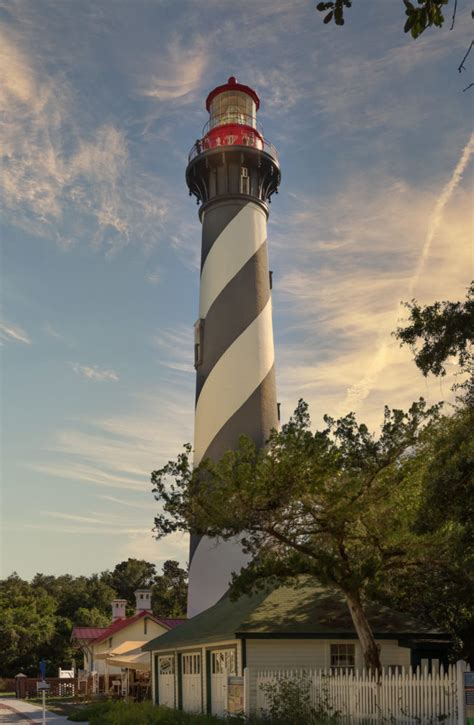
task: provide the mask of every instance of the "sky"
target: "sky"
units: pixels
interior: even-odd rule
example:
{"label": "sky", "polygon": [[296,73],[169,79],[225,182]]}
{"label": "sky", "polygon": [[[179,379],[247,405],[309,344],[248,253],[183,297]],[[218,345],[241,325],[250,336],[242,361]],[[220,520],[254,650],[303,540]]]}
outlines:
{"label": "sky", "polygon": [[385,406],[406,407],[422,394],[431,402],[449,400],[454,363],[445,379],[425,379],[391,334],[406,313],[399,303],[415,297],[421,302],[463,298],[472,275],[473,177],[472,92],[462,92],[474,75],[472,62],[463,75],[456,71],[470,41],[472,21],[460,8],[454,29],[430,30],[415,42],[403,33],[404,7],[401,1],[365,0],[354,5],[343,28],[324,24],[312,0],[199,0],[0,0],[0,62],[2,243],[1,276],[3,318],[1,323],[2,443],[1,576],[16,572],[28,579],[36,572],[86,574],[109,569],[127,557],[145,558],[160,567],[168,557],[187,563],[188,536],[179,533],[157,543],[151,533],[157,505],[151,492],[150,472],[173,458],[192,437],[194,400],[193,327],[198,308],[200,225],[194,200],[189,198],[184,179],[187,154],[208,118],[204,102],[209,91],[232,75],[256,89],[261,99],[260,122],[280,153],[282,182],[279,195],[273,198],[268,229],[278,390],[284,422],[302,397],[308,401],[314,427],[321,426],[324,413],[337,417],[352,410],[376,432]]}

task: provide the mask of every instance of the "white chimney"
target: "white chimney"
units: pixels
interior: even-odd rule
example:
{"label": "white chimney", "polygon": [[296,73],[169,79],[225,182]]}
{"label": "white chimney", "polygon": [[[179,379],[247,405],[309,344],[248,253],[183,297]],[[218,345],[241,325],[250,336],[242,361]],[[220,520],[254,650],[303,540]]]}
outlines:
{"label": "white chimney", "polygon": [[126,617],[126,608],[127,600],[123,599],[116,599],[112,601],[112,623],[118,620]]}
{"label": "white chimney", "polygon": [[147,589],[139,589],[134,592],[136,599],[136,614],[137,614],[143,611],[151,611],[151,591]]}

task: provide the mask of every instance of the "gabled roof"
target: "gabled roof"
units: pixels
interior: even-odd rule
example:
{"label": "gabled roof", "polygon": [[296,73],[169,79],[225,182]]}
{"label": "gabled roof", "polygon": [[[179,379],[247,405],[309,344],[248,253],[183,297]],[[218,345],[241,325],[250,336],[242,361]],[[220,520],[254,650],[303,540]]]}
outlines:
{"label": "gabled roof", "polygon": [[[337,590],[322,587],[312,577],[300,577],[294,586],[283,586],[258,592],[250,596],[243,596],[233,603],[227,594],[212,607],[143,646],[143,651],[167,650],[200,643],[221,641],[238,638],[295,637],[303,638],[308,637],[322,638],[329,637],[357,638],[350,613],[344,596]],[[389,638],[396,639],[422,637],[426,639],[439,638],[442,633],[433,631],[410,617],[377,604],[367,604],[366,611],[374,634],[378,639]]]}
{"label": "gabled roof", "polygon": [[148,618],[159,624],[168,630],[181,624],[182,620],[157,617],[147,610],[144,610],[130,617],[119,619],[114,622],[107,628],[102,631],[93,642],[95,644],[99,643],[112,636],[116,633],[142,619]]}
{"label": "gabled roof", "polygon": [[177,618],[157,617],[148,611],[143,611],[131,617],[119,619],[113,622],[107,627],[88,627],[74,626],[71,635],[71,639],[89,643],[98,643],[102,641],[131,624],[138,621],[146,616],[164,627],[165,629],[170,630],[181,624],[186,620],[182,618]]}
{"label": "gabled roof", "polygon": [[79,640],[87,641],[91,641],[95,639],[100,636],[102,632],[108,628],[100,627],[82,627],[74,626],[72,631],[71,638]]}

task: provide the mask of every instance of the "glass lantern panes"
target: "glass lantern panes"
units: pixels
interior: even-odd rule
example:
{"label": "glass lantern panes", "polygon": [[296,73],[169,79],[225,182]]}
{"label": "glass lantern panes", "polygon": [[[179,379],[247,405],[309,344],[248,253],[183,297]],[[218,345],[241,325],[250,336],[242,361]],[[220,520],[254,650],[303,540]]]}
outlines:
{"label": "glass lantern panes", "polygon": [[217,95],[211,102],[210,114],[210,127],[213,128],[217,126],[232,123],[242,125],[248,125],[256,128],[256,106],[255,102],[250,96],[245,93],[236,91],[227,91]]}

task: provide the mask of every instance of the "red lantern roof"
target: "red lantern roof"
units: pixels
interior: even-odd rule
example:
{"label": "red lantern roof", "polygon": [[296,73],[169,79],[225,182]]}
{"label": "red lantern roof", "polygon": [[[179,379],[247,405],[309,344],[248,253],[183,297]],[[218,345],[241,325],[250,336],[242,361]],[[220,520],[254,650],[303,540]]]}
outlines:
{"label": "red lantern roof", "polygon": [[217,87],[210,92],[206,100],[206,109],[210,112],[210,105],[215,96],[226,91],[240,91],[252,97],[256,104],[256,109],[259,110],[260,101],[256,92],[248,86],[238,83],[235,77],[231,76],[228,80],[227,83]]}

